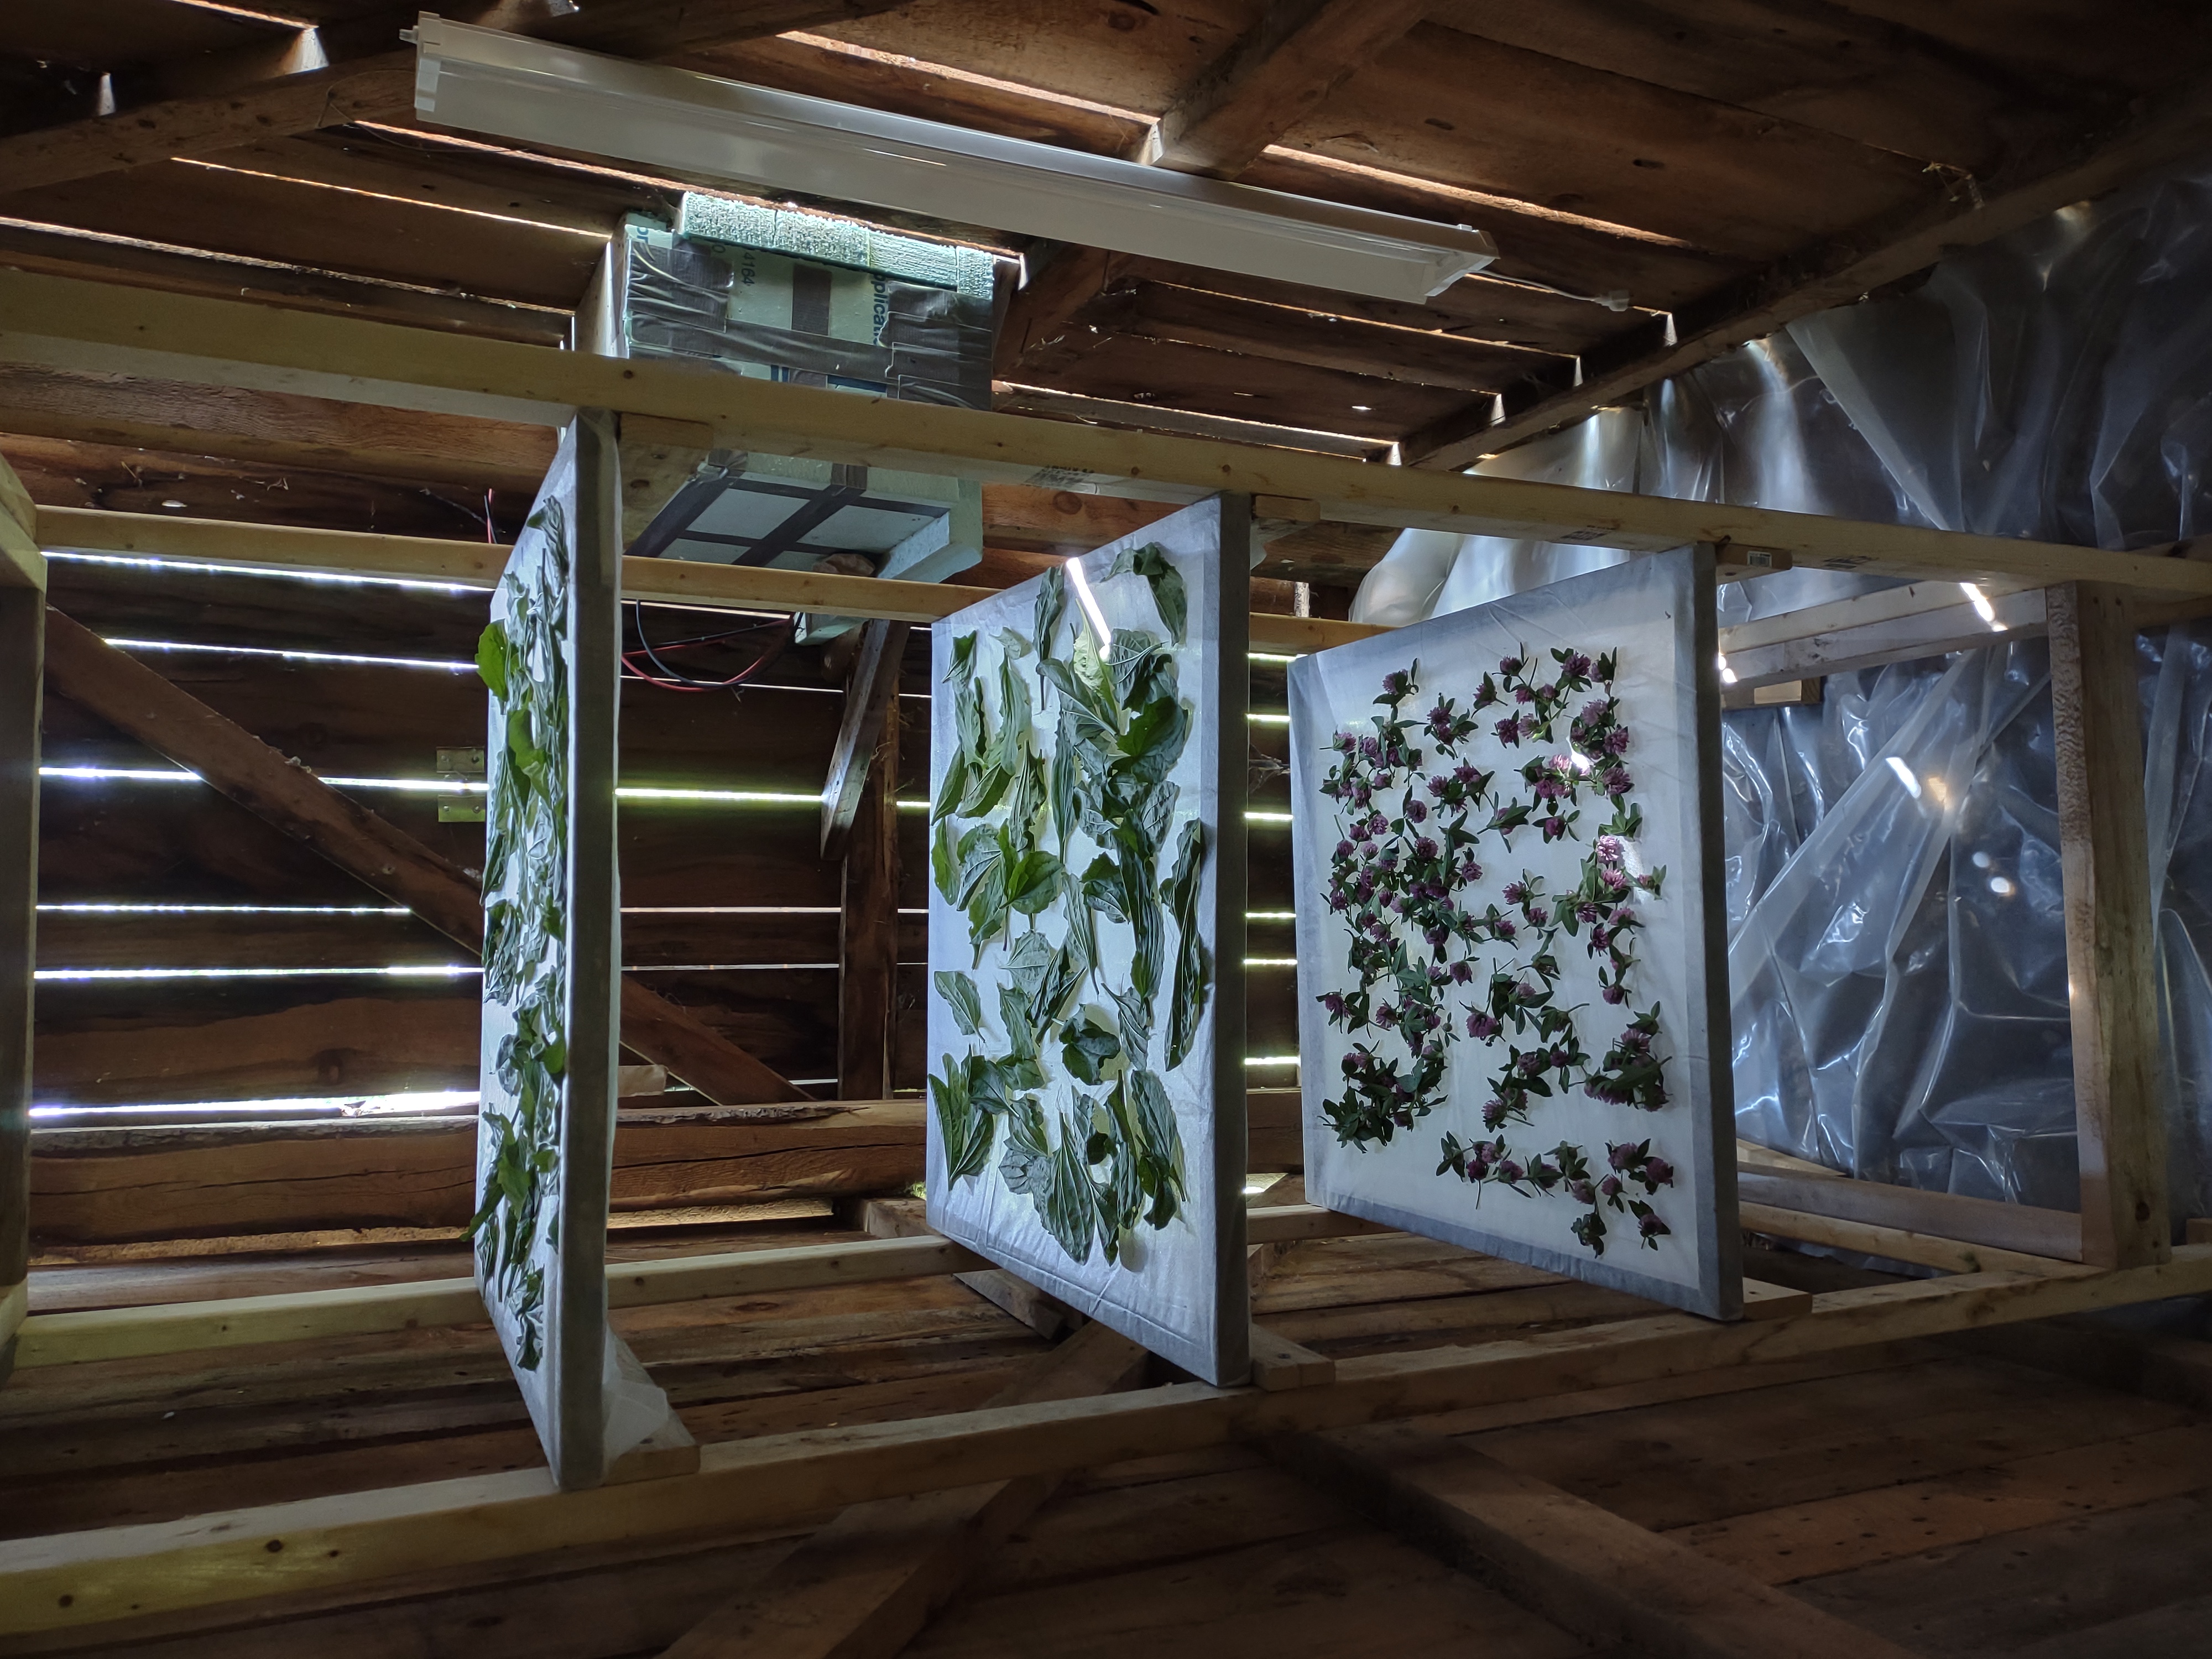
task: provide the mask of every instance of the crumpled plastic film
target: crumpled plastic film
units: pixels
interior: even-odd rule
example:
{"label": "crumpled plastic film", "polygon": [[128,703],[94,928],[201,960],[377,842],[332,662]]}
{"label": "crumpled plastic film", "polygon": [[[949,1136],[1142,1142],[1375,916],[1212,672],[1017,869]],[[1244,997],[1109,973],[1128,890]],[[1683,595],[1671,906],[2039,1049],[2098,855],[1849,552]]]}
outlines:
{"label": "crumpled plastic film", "polygon": [[[1739,1125],[1745,1137],[1877,1180],[2062,1208],[2078,1203],[2046,647],[2013,641],[1948,658],[1830,677],[1823,706],[1735,711],[1723,723],[1724,817]],[[1939,267],[1918,287],[1808,319],[1653,389],[1639,415],[1633,486],[1616,483],[1619,434],[1547,439],[1538,476],[1598,487],[2135,550],[2212,531],[2212,162],[2065,211]],[[2142,647],[2149,857],[2158,928],[2174,1215],[2212,1213],[2212,622],[2145,637]],[[1507,568],[1492,538],[1438,538],[1386,559],[1369,580],[1414,617],[1550,578],[1539,560]],[[1881,582],[1795,571],[1735,586],[1724,599],[1724,623],[1814,602]]]}

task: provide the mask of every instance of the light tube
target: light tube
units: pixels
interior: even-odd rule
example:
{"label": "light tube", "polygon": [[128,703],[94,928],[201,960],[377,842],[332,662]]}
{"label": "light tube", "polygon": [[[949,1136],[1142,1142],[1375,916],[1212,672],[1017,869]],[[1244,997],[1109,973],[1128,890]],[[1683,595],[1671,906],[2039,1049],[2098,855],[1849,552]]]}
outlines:
{"label": "light tube", "polygon": [[793,191],[1359,295],[1419,302],[1495,259],[1496,246],[1483,232],[1289,195],[588,52],[424,15],[411,35],[418,52],[415,112],[428,122],[764,188]]}

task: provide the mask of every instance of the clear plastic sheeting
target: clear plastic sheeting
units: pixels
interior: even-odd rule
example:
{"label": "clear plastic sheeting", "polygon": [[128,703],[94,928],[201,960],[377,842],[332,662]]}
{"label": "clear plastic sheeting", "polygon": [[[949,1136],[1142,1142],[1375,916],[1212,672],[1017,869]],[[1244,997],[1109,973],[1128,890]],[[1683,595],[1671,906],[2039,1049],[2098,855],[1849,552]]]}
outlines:
{"label": "clear plastic sheeting", "polygon": [[[1736,1104],[1745,1136],[1870,1179],[2068,1209],[2078,1202],[2047,653],[2041,642],[2017,641],[1938,659],[1830,678],[1824,706],[1741,711],[1727,716],[1724,765]],[[1484,465],[1479,471],[1676,496],[2142,550],[2212,530],[2212,181],[2209,163],[2064,212],[1941,266],[1916,288],[1810,319],[1656,388],[1641,411],[1621,411]],[[2198,784],[2212,737],[2212,623],[2146,637],[2142,657],[2151,872],[2158,925],[2175,1216],[2212,1213],[2212,780]],[[1352,613],[1376,622],[1408,620],[1584,568],[1591,550],[1408,535],[1370,574]],[[1881,582],[1796,571],[1732,589],[1724,622],[1790,609]],[[1632,485],[1620,483],[1624,423],[1636,432]]]}

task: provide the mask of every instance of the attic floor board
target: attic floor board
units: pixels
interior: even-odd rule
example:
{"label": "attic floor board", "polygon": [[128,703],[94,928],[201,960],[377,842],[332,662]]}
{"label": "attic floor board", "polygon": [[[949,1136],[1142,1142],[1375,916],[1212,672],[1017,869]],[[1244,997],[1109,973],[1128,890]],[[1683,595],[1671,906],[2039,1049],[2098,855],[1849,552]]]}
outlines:
{"label": "attic floor board", "polygon": [[[2212,1423],[2179,1407],[1919,1343],[1745,1371],[1674,1378],[1448,1413],[1427,1425],[1923,1652],[2155,1659],[2201,1649],[2203,1570],[2212,1564]],[[1507,1657],[1588,1652],[1577,1638],[1360,1518],[1246,1447],[1230,1446],[1074,1473],[907,1651],[932,1659],[1109,1653],[1347,1655],[1467,1650]],[[0,1534],[16,1537],[534,1462],[535,1442],[488,1329],[466,1328],[27,1370],[0,1391]],[[254,1659],[307,1652],[343,1659],[523,1656],[609,1659],[656,1653],[808,1529],[787,1525],[741,1537],[678,1539],[433,1574],[44,1642],[39,1650]],[[1043,1346],[1035,1335],[949,1278],[629,1309],[617,1321],[702,1441],[972,1409],[1001,1388]],[[1425,1241],[1382,1235],[1303,1243],[1281,1253],[1261,1305],[1271,1326],[1350,1350],[1468,1340],[1641,1310],[1640,1304]],[[46,1269],[76,1306],[453,1273],[459,1250],[415,1245]],[[676,1253],[848,1237],[826,1221],[701,1228],[618,1244],[617,1254]]]}

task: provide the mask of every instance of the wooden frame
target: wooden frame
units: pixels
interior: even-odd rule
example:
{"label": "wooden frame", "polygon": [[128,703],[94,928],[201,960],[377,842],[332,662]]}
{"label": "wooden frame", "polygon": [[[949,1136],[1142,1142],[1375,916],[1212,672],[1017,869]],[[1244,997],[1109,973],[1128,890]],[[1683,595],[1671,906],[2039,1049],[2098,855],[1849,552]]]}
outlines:
{"label": "wooden frame", "polygon": [[27,1309],[31,1057],[45,596],[45,562],[36,542],[36,516],[27,492],[4,460],[0,460],[0,1381],[8,1376],[16,1352],[16,1334]]}
{"label": "wooden frame", "polygon": [[364,403],[559,427],[580,406],[692,422],[708,428],[717,447],[1186,502],[1223,489],[1284,499],[1321,520],[1659,550],[1699,541],[1814,568],[1955,580],[2104,580],[2168,594],[2212,594],[2212,568],[2185,562],[1990,537],[1369,464],[1346,459],[899,402],[735,377],[708,367],[618,359],[337,317],[12,271],[0,271],[0,361],[211,385],[256,386]]}
{"label": "wooden frame", "polygon": [[[1650,552],[1700,541],[1723,548],[1723,578],[1788,564],[2004,586],[2004,598],[2055,583],[2044,608],[2075,677],[2059,679],[2061,781],[2086,1142],[2103,1151],[2075,1261],[1975,1239],[1976,1214],[1939,1202],[1882,1220],[1753,1204],[1747,1226],[1935,1266],[1950,1276],[1794,1299],[1759,1297],[1772,1316],[1729,1325],[1675,1313],[1482,1344],[1368,1356],[1306,1372],[1291,1354],[1269,1389],[1188,1384],[724,1443],[703,1451],[697,1472],[589,1494],[557,1492],[544,1471],[470,1479],[0,1545],[0,1634],[52,1630],[613,1539],[665,1536],[815,1512],[833,1504],[1724,1366],[1754,1364],[1965,1328],[2212,1291],[2212,1244],[2162,1249],[2162,1139],[2139,1066],[2149,919],[2124,806],[2136,740],[2124,666],[2130,602],[2195,605],[2212,598],[2212,563],[1378,466],[1330,457],[857,398],[647,362],[63,279],[0,271],[0,361],[313,393],[351,401],[559,426],[580,406],[690,423],[719,445],[1178,502],[1225,490],[1274,497],[1268,516],[1587,542]],[[501,556],[483,546],[42,509],[34,515],[42,544],[289,568],[400,574],[491,586]],[[164,1310],[33,1319],[24,1328],[27,1352],[45,1360],[403,1327],[463,1312],[450,1285]],[[972,601],[975,590],[653,561],[624,562],[624,597],[930,622]],[[972,1269],[976,1259],[945,1241],[898,1239],[784,1261],[697,1260],[625,1267],[609,1297],[725,1294],[746,1283],[815,1284]],[[1253,647],[1295,653],[1375,631],[1298,617],[1254,617]],[[1752,624],[1763,647],[1833,630],[1834,608]],[[1287,1218],[1304,1237],[1343,1229],[1347,1219],[1314,1210]],[[1956,610],[1939,585],[1923,608]]]}

